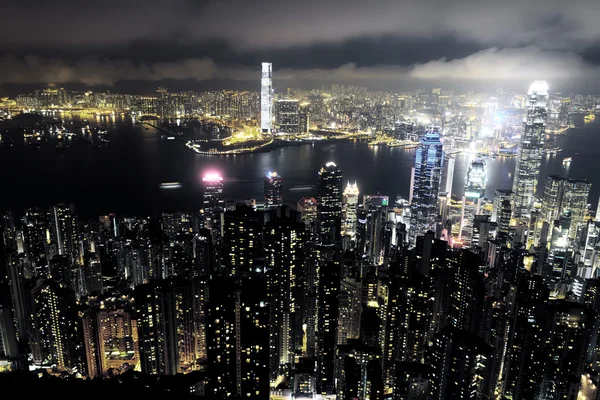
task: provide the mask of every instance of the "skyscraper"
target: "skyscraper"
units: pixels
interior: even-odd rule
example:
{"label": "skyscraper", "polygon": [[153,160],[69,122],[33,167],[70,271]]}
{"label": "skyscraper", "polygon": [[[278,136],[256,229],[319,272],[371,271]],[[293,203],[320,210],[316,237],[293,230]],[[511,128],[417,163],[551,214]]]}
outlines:
{"label": "skyscraper", "polygon": [[321,225],[321,230],[322,240],[326,243],[330,243],[340,236],[342,207],[342,170],[333,162],[328,162],[319,170],[318,191],[318,218]]}
{"label": "skyscraper", "polygon": [[35,362],[56,364],[59,370],[71,370],[82,366],[84,352],[80,333],[79,320],[77,315],[75,293],[62,284],[52,280],[40,280],[38,284],[32,291],[34,328],[32,347]]}
{"label": "skyscraper", "polygon": [[541,215],[541,222],[547,222],[552,225],[553,222],[566,214],[571,218],[571,226],[569,229],[569,237],[574,239],[578,230],[584,223],[584,219],[587,208],[587,200],[590,192],[591,184],[584,180],[569,180],[555,175],[551,175],[546,178],[542,200]]}
{"label": "skyscraper", "polygon": [[283,183],[283,179],[277,172],[271,171],[265,175],[264,186],[265,208],[269,208],[276,207],[282,205],[283,201],[282,188]]}
{"label": "skyscraper", "polygon": [[357,211],[359,192],[356,181],[353,185],[349,182],[344,190],[342,198],[342,236],[348,236],[350,240],[354,240],[356,235]]}
{"label": "skyscraper", "polygon": [[299,104],[298,100],[286,99],[280,99],[275,104],[275,115],[277,132],[288,133],[300,133],[299,118]]}
{"label": "skyscraper", "polygon": [[203,185],[204,187],[202,211],[204,216],[205,226],[210,228],[214,213],[216,208],[224,208],[223,189],[223,178],[219,173],[213,172],[208,172],[202,178]]}
{"label": "skyscraper", "polygon": [[548,84],[544,81],[535,81],[530,86],[527,95],[524,124],[514,178],[513,189],[515,196],[514,217],[518,219],[528,218],[532,204],[537,185],[545,139],[545,126],[547,115],[547,104],[549,93]]}
{"label": "skyscraper", "polygon": [[422,235],[429,230],[435,230],[435,226],[439,213],[438,198],[440,191],[440,187],[444,153],[440,135],[440,131],[438,127],[433,127],[424,134],[420,141],[415,157],[414,181],[412,191],[412,208],[410,232],[411,244],[416,243],[416,237]]}
{"label": "skyscraper", "polygon": [[462,205],[461,225],[459,237],[463,244],[470,245],[473,231],[473,222],[476,215],[480,214],[482,200],[485,193],[487,179],[486,172],[486,166],[484,161],[480,159],[476,159],[471,162],[468,171]]}
{"label": "skyscraper", "polygon": [[273,101],[272,78],[272,63],[263,62],[262,65],[261,92],[261,129],[262,133],[269,134],[272,130],[272,113]]}

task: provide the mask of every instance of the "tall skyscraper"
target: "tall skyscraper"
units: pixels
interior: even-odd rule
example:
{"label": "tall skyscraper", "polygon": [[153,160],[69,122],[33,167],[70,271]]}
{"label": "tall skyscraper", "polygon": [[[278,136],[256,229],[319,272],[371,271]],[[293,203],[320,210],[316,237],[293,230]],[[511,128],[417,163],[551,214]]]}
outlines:
{"label": "tall skyscraper", "polygon": [[265,208],[271,208],[281,206],[283,202],[283,187],[283,179],[277,172],[271,171],[265,175],[264,186]]}
{"label": "tall skyscraper", "polygon": [[463,199],[461,213],[461,226],[459,234],[459,240],[466,245],[470,245],[473,232],[473,223],[475,216],[480,214],[483,197],[485,193],[487,178],[485,162],[480,159],[474,159],[471,163],[468,170]]}
{"label": "tall skyscraper", "polygon": [[324,243],[330,243],[336,240],[340,236],[342,209],[342,170],[333,162],[328,162],[319,170],[318,191],[318,218],[321,225],[321,235]]}
{"label": "tall skyscraper", "polygon": [[223,178],[219,173],[213,172],[209,172],[202,177],[203,187],[204,187],[202,211],[204,216],[205,226],[210,228],[214,217],[213,215],[220,207],[221,211],[224,207],[223,188],[224,187]]}
{"label": "tall skyscraper", "polygon": [[439,213],[438,198],[440,191],[440,187],[444,153],[440,135],[440,131],[438,127],[433,127],[424,134],[420,141],[415,157],[414,181],[412,191],[412,208],[410,232],[410,242],[414,245],[417,236],[421,236],[429,230],[434,230]]}
{"label": "tall skyscraper", "polygon": [[540,223],[547,222],[551,225],[558,219],[567,214],[571,220],[571,225],[569,229],[569,237],[573,239],[576,237],[577,231],[584,223],[584,219],[587,208],[587,200],[590,192],[591,184],[584,180],[569,180],[555,175],[551,175],[546,178],[542,200],[541,214]]}
{"label": "tall skyscraper", "polygon": [[342,236],[348,236],[350,240],[354,240],[356,235],[357,211],[359,191],[356,182],[352,184],[348,182],[342,196]]}
{"label": "tall skyscraper", "polygon": [[42,364],[49,362],[57,365],[59,370],[70,370],[82,367],[84,350],[76,307],[75,293],[60,283],[53,280],[40,280],[32,292],[34,329],[32,345],[32,350],[34,357],[34,362]]}
{"label": "tall skyscraper", "polygon": [[528,218],[533,202],[533,197],[535,193],[537,185],[545,139],[545,126],[547,115],[547,105],[549,93],[549,89],[548,84],[544,81],[534,81],[529,88],[527,96],[525,112],[524,124],[514,177],[513,190],[515,194],[514,203],[514,217],[518,219]]}
{"label": "tall skyscraper", "polygon": [[219,398],[244,398],[269,399],[269,307],[266,296],[267,286],[263,274],[258,273],[241,281],[227,277],[213,279],[210,283],[210,298],[207,309],[207,342],[208,359],[213,395]]}
{"label": "tall skyscraper", "polygon": [[186,370],[194,360],[193,317],[193,295],[191,284],[186,280],[173,277],[168,280],[160,280],[137,286],[135,290],[135,302],[139,343],[139,353],[142,372],[149,374],[173,375]]}
{"label": "tall skyscraper", "polygon": [[302,221],[308,226],[317,219],[317,208],[318,201],[313,197],[303,197],[298,201],[297,206],[297,210],[300,212]]}
{"label": "tall skyscraper", "polygon": [[[285,208],[269,211],[269,221],[265,225],[266,270],[268,286],[268,297],[270,309],[270,368],[271,380],[274,381],[280,375],[289,376],[293,368],[295,344],[299,342],[296,338],[301,335],[302,329],[299,301],[303,293],[299,292],[298,278],[301,274],[304,260],[304,248],[306,227],[300,220],[298,213]],[[285,215],[284,211],[289,211],[289,216]]]}
{"label": "tall skyscraper", "polygon": [[262,65],[261,92],[261,129],[262,133],[269,134],[272,132],[272,121],[273,96],[272,81],[272,63],[263,62]]}

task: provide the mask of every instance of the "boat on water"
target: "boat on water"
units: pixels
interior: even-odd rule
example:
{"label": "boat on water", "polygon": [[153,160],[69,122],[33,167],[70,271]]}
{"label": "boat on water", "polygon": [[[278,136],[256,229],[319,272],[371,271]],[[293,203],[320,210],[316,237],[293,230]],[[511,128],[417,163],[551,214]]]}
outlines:
{"label": "boat on water", "polygon": [[566,157],[568,158],[563,159],[562,163],[563,165],[564,166],[565,166],[571,163],[572,159],[571,157]]}
{"label": "boat on water", "polygon": [[290,191],[307,191],[312,189],[315,187],[312,185],[305,185],[303,186],[295,186],[291,188],[290,187]]}
{"label": "boat on water", "polygon": [[177,189],[182,187],[181,183],[179,182],[163,182],[165,183],[161,183],[159,187],[162,189]]}
{"label": "boat on water", "polygon": [[594,121],[596,117],[596,115],[594,114],[591,114],[584,116],[584,123],[590,123]]}

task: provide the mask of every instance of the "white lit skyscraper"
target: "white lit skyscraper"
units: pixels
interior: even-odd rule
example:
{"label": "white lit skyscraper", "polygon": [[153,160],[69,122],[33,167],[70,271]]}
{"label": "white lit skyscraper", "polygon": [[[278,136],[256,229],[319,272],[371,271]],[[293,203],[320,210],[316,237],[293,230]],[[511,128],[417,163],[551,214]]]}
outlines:
{"label": "white lit skyscraper", "polygon": [[545,138],[545,124],[547,116],[547,104],[549,92],[548,84],[544,81],[534,81],[529,88],[526,104],[524,124],[519,152],[516,165],[513,187],[514,195],[514,217],[518,219],[527,218],[529,215],[537,185]]}
{"label": "white lit skyscraper", "polygon": [[273,101],[272,78],[272,64],[264,62],[262,64],[261,91],[261,129],[262,133],[272,133],[272,115]]}
{"label": "white lit skyscraper", "polygon": [[265,208],[271,208],[281,206],[283,202],[282,189],[283,179],[277,172],[271,171],[265,174],[264,185]]}
{"label": "white lit skyscraper", "polygon": [[356,181],[353,185],[349,181],[342,195],[342,236],[348,236],[351,240],[355,240],[357,217],[357,209],[359,192]]}
{"label": "white lit skyscraper", "polygon": [[463,241],[463,244],[470,245],[473,233],[473,223],[476,215],[480,215],[482,200],[485,193],[487,177],[486,170],[486,166],[484,161],[480,159],[475,159],[470,164],[467,175],[467,180],[463,197],[460,234],[459,239]]}
{"label": "white lit skyscraper", "polygon": [[439,213],[439,205],[438,198],[440,191],[440,187],[444,156],[443,147],[440,136],[440,131],[437,126],[428,130],[421,139],[415,155],[414,180],[412,190],[412,204],[410,238],[412,244],[416,243],[416,238],[424,234],[429,230],[434,230]]}

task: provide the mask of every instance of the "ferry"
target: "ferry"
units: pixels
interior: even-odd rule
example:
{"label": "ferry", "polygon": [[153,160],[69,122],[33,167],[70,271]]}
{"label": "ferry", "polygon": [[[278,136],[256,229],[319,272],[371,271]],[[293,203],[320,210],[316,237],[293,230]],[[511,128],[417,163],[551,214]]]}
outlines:
{"label": "ferry", "polygon": [[589,123],[594,121],[596,117],[595,114],[590,114],[585,116],[584,117],[584,123]]}
{"label": "ferry", "polygon": [[161,189],[177,189],[182,187],[180,186],[182,186],[180,182],[164,182],[166,183],[161,183],[160,186]]}
{"label": "ferry", "polygon": [[564,158],[562,162],[563,166],[566,166],[570,164],[572,160],[572,158],[570,157]]}
{"label": "ferry", "polygon": [[307,191],[312,189],[315,187],[312,185],[307,185],[303,186],[295,186],[290,189],[290,191]]}

